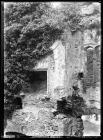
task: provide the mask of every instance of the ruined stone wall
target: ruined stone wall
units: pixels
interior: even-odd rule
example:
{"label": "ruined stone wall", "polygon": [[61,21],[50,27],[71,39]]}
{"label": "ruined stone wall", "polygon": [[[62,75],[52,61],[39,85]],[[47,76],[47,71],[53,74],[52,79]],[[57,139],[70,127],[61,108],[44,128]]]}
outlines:
{"label": "ruined stone wall", "polygon": [[[72,86],[77,84],[81,90],[82,94],[84,98],[88,104],[88,107],[94,106],[95,107],[100,108],[100,47],[96,47],[100,42],[100,36],[97,35],[98,30],[97,28],[93,28],[93,29],[90,28],[85,30],[82,32],[78,31],[73,34],[67,30],[64,34],[64,40],[58,41],[56,41],[53,45],[53,54],[49,56],[45,59],[40,60],[34,70],[47,70],[47,87],[48,93],[51,97],[52,98],[57,100],[64,96],[70,95],[73,93]],[[81,119],[76,118],[68,116],[61,115],[53,116],[52,110],[56,108],[55,103],[51,103],[51,101],[47,102],[45,98],[43,100],[43,96],[37,97],[39,98],[34,98],[33,96],[27,100],[26,101],[27,103],[32,101],[32,107],[30,106],[20,111],[16,112],[13,114],[12,123],[7,127],[11,127],[12,128],[7,128],[8,130],[20,132],[28,135],[37,136],[73,136],[81,127],[81,133],[83,129]],[[88,15],[92,16],[93,19],[95,19],[99,20],[99,16],[97,14],[96,16],[92,15],[95,8],[91,5],[84,5],[83,10],[82,8],[82,13],[88,19]],[[86,93],[84,94],[82,89],[83,87],[81,82],[77,80],[77,75],[79,72],[83,72],[84,76],[84,82],[86,89]],[[87,47],[92,47],[92,50],[88,51]],[[94,85],[93,87],[94,83],[96,83],[95,86]],[[89,101],[92,100],[92,102]],[[57,45],[54,44],[56,43]]]}
{"label": "ruined stone wall", "polygon": [[[65,46],[62,45],[62,42],[57,40],[54,44],[54,46],[56,42],[57,44],[56,48],[53,49],[53,57],[55,57],[51,60],[50,65],[52,65],[53,63],[54,67],[53,68],[49,68],[49,72],[48,74],[50,82],[49,81],[50,86],[49,84],[49,89],[53,90],[52,91],[51,94],[52,98],[58,99],[63,96],[65,96],[64,88],[64,84],[65,68]],[[57,90],[61,91],[61,93],[59,92],[57,92]],[[53,45],[52,47],[54,47]]]}
{"label": "ruined stone wall", "polygon": [[95,47],[97,48],[92,49],[88,49],[87,52],[87,60],[86,65],[87,71],[85,79],[85,83],[87,88],[92,87],[96,88],[94,87],[98,86],[98,82],[100,82],[100,57],[99,46]]}
{"label": "ruined stone wall", "polygon": [[65,58],[66,62],[66,66],[65,81],[65,88],[67,91],[69,96],[70,95],[72,94],[72,85],[76,83],[77,82],[75,78],[75,74],[76,74],[81,71],[83,71],[84,67],[84,63],[83,59],[84,61],[83,50],[82,35],[82,33],[78,31],[79,32],[74,33],[73,35],[69,32],[67,32],[65,40],[66,40],[65,44],[66,48],[66,57],[65,55],[66,59]]}
{"label": "ruined stone wall", "polygon": [[[96,48],[94,49],[88,50],[87,55],[88,53],[87,58],[86,67],[87,73],[85,74],[84,81],[84,85],[86,89],[86,94],[88,95],[88,99],[90,102],[87,103],[91,106],[93,106],[93,105],[99,109],[100,109],[100,99],[101,101],[100,96],[101,96],[100,93],[101,95],[100,86],[100,52],[96,50],[100,48]],[[92,103],[91,101],[92,99],[93,101]]]}
{"label": "ruined stone wall", "polygon": [[[89,102],[89,105],[100,108],[99,106],[100,102],[100,46],[101,38],[100,29],[101,31],[100,22],[100,4],[98,3],[86,3],[82,5],[81,6],[82,23],[86,26],[82,32],[78,31],[72,34],[70,33],[69,29],[65,31],[63,38],[63,42],[65,47],[66,47],[66,59],[65,57],[66,63],[65,82],[65,87],[66,91],[70,96],[72,93],[72,85],[78,85],[83,95],[87,102]],[[83,81],[78,81],[77,75],[79,72],[83,72],[84,76]],[[94,103],[90,104],[89,100],[94,100]],[[85,90],[85,95],[84,93]]]}
{"label": "ruined stone wall", "polygon": [[84,85],[84,86],[86,89],[86,95],[83,96],[87,99],[88,105],[93,107],[93,106],[99,109],[100,109],[100,93],[101,95],[100,86],[100,62],[101,56],[100,58],[101,38],[101,8],[100,3],[90,3],[92,4],[82,6],[81,11],[82,9],[82,15],[84,16],[83,21],[84,19],[86,26],[87,24],[86,28],[83,33],[83,44],[84,50],[86,55],[85,56],[86,60],[85,65]]}
{"label": "ruined stone wall", "polygon": [[[45,58],[39,61],[34,69],[35,71],[39,71],[46,70],[47,72],[47,90],[48,96],[51,96],[51,98],[57,99],[61,97],[61,96],[65,96],[64,88],[65,69],[65,46],[63,46],[61,41],[57,40],[53,45],[51,48],[52,48],[53,53]],[[59,90],[60,92],[57,91]]]}

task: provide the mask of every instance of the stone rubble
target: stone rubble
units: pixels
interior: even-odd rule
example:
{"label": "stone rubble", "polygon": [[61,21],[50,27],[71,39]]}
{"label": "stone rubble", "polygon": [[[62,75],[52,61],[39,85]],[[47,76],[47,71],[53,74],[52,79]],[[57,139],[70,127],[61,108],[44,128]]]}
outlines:
{"label": "stone rubble", "polygon": [[[69,36],[68,32],[68,37],[66,41],[66,51],[64,46],[62,45],[61,41],[57,41],[58,47],[54,46],[53,50],[54,52],[53,57],[50,56],[50,60],[51,64],[47,65],[49,68],[48,73],[49,77],[48,80],[50,80],[48,86],[48,92],[51,95],[47,95],[46,91],[42,93],[46,93],[45,95],[40,93],[41,91],[37,95],[31,94],[26,96],[23,100],[23,109],[15,111],[12,117],[12,120],[9,120],[6,128],[5,131],[13,131],[20,132],[27,135],[32,136],[42,137],[53,136],[82,136],[83,130],[83,124],[82,119],[64,115],[59,113],[59,114],[55,116],[54,117],[53,112],[57,110],[57,100],[67,96],[68,93],[72,93],[72,89],[70,89],[71,85],[76,84],[78,84],[78,80],[75,77],[75,73],[77,73],[82,70],[85,75],[86,71],[88,73],[86,78],[87,82],[86,84],[87,89],[86,90],[86,94],[82,94],[82,95],[86,101],[86,103],[88,107],[93,106],[95,106],[100,109],[100,103],[95,103],[91,105],[90,101],[88,100],[92,99],[96,99],[100,101],[100,93],[99,87],[92,88],[93,80],[93,64],[92,59],[96,58],[96,55],[89,55],[93,53],[92,52],[88,54],[88,52],[84,51],[83,50],[83,45],[85,45],[85,48],[91,43],[93,47],[90,48],[89,47],[89,51],[94,49],[95,45],[92,44],[98,44],[99,41],[100,43],[99,38],[96,43],[95,40],[97,34],[97,31],[96,29],[92,31],[89,29],[84,30],[83,38],[80,32],[78,32],[73,36]],[[95,10],[95,6],[100,7],[99,3],[95,4],[85,5],[82,7],[81,12],[84,17],[82,22],[86,23],[88,25],[93,24],[95,20],[99,22],[100,24],[100,14],[94,15],[92,15]],[[39,64],[36,68],[37,70],[41,68],[42,63]],[[88,70],[86,70],[87,59],[89,59],[88,64]],[[97,65],[95,66],[96,72],[99,68],[100,69]],[[65,81],[64,74],[66,70],[66,77],[67,79]],[[65,64],[65,56],[67,56],[67,61]],[[81,52],[86,55],[81,57]],[[91,16],[91,20],[87,17],[90,15]],[[97,72],[95,75],[96,79],[97,79],[96,75],[98,76]],[[64,90],[66,87],[67,91],[66,93]],[[65,88],[64,87],[64,81],[66,86]],[[97,60],[96,62],[97,64],[99,60]],[[44,66],[43,64],[43,69],[45,66],[45,64]],[[56,76],[58,78],[55,78],[55,74]],[[95,81],[98,82],[97,80]],[[53,100],[52,98],[53,95]]]}
{"label": "stone rubble", "polygon": [[[52,136],[67,136],[72,135],[70,131],[71,131],[71,127],[73,127],[73,133],[76,132],[77,128],[74,122],[77,120],[73,118],[69,116],[69,117],[65,115],[61,114],[54,116],[53,111],[57,109],[49,108],[49,109],[45,107],[46,108],[39,107],[39,110],[38,107],[32,105],[32,110],[33,108],[34,110],[34,113],[33,110],[31,112],[30,106],[20,110],[15,111],[12,117],[12,119],[8,125],[6,129],[6,131],[14,131],[19,132],[25,134],[29,136],[35,136],[40,137],[45,136],[43,137]],[[74,126],[70,126],[70,122],[73,121],[75,121],[71,123],[75,125]],[[35,110],[36,110],[38,111],[35,112]],[[79,125],[79,123],[76,124]],[[66,130],[67,128],[68,130]],[[67,133],[65,132],[67,131]]]}

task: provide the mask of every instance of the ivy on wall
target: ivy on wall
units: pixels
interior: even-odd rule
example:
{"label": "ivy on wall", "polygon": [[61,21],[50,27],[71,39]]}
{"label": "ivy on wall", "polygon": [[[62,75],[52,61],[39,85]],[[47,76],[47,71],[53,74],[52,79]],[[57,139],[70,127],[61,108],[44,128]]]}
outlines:
{"label": "ivy on wall", "polygon": [[40,59],[51,52],[50,47],[57,39],[61,39],[61,36],[65,31],[66,30],[70,29],[71,32],[75,32],[79,29],[80,30],[83,25],[82,22],[82,17],[80,11],[79,3],[62,3],[62,8],[56,9],[52,7],[50,2],[45,3],[43,2],[16,2],[12,3],[9,3],[8,7],[6,8],[4,13],[5,19],[5,25],[4,32],[5,44],[4,49],[5,53],[4,60],[4,65],[5,71],[4,69],[5,74],[4,79],[4,84],[5,92],[4,90],[5,100],[5,109],[8,108],[14,108],[13,99],[14,99],[14,95],[19,95],[20,92],[23,88],[31,86],[29,84],[30,80],[28,74],[30,70],[34,67],[38,59]]}
{"label": "ivy on wall", "polygon": [[66,4],[64,4],[64,8],[57,10],[53,9],[50,4],[50,2],[45,3],[41,2],[15,2],[13,3],[9,3],[9,4],[4,13],[5,17],[5,26],[4,30],[5,44],[5,65],[5,75],[4,79],[5,79],[4,85],[5,91],[5,109],[9,108],[11,110],[10,108],[15,108],[13,102],[14,95],[19,95],[20,91],[24,89],[23,88],[31,86],[29,84],[30,80],[28,74],[30,70],[34,67],[38,59],[40,59],[51,51],[49,47],[56,41],[54,40],[60,39],[65,27],[69,25],[72,32],[72,28],[78,24],[80,20],[80,16],[76,10],[78,8],[72,4],[68,3],[70,8],[68,8]]}

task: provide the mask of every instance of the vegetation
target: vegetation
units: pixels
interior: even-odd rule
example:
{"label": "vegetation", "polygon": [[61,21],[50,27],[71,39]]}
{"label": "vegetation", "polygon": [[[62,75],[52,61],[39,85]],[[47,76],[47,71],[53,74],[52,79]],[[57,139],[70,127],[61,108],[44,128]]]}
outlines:
{"label": "vegetation", "polygon": [[[4,102],[5,100],[5,110],[14,110],[15,108],[13,101],[15,95],[19,95],[20,91],[24,89],[29,87],[29,72],[35,65],[38,59],[40,59],[51,51],[49,47],[53,44],[55,40],[60,39],[61,36],[65,29],[68,28],[73,32],[80,28],[78,23],[80,22],[80,16],[77,9],[79,9],[73,3],[63,4],[63,8],[59,9],[54,9],[50,4],[50,2],[45,3],[41,2],[17,2],[9,4],[9,5],[5,11],[5,27],[4,31],[5,41],[5,61],[4,65],[5,69],[4,71],[5,73],[4,82],[5,92],[4,90],[5,97]],[[69,4],[69,9],[68,7]]]}
{"label": "vegetation", "polygon": [[[11,110],[15,109],[15,104],[14,106],[13,102],[15,95],[19,95],[20,91],[26,89],[28,89],[29,85],[29,73],[36,64],[38,59],[40,59],[46,55],[51,52],[50,47],[54,42],[56,40],[62,38],[64,32],[67,30],[71,31],[73,33],[77,31],[78,29],[81,30],[84,26],[86,27],[91,20],[87,16],[83,17],[80,12],[80,6],[84,3],[76,3],[70,2],[66,3],[66,2],[62,3],[61,7],[53,8],[51,3],[49,2],[45,3],[41,2],[13,2],[15,3],[10,3],[4,12],[5,18],[4,39],[5,37],[4,56],[4,75],[5,73],[4,80],[4,88],[5,88],[4,92],[5,96],[4,100],[5,104],[5,110]],[[99,11],[98,7],[95,7],[97,13]],[[93,23],[96,21],[94,20],[91,21],[95,21]],[[92,23],[89,24],[92,25]]]}

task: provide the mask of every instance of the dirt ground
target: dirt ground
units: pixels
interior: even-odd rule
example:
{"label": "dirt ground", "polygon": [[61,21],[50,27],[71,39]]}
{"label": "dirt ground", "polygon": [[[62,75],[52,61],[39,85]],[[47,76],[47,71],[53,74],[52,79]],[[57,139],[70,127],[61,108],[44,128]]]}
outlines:
{"label": "dirt ground", "polygon": [[[8,120],[6,130],[5,128],[5,132],[8,131],[13,131],[23,133],[29,135],[35,136],[36,135],[43,135],[41,136],[49,135],[53,136],[54,135],[58,135],[58,136],[62,135],[62,127],[60,129],[60,125],[61,127],[62,125],[62,121],[55,118],[53,120],[52,115],[52,110],[55,110],[55,105],[53,102],[49,102],[44,100],[45,96],[47,96],[47,95],[43,93],[46,93],[45,87],[44,89],[40,89],[42,90],[34,94],[29,94],[25,97],[24,102],[24,104],[23,109],[22,109],[15,111],[14,116],[13,114],[12,120]],[[88,120],[84,120],[84,136],[100,136],[100,125],[99,123],[91,122]],[[51,125],[48,123],[50,123],[49,116],[52,121],[51,120]],[[37,134],[41,131],[43,132],[41,134]],[[58,127],[58,130],[51,130],[53,129],[57,129]],[[43,121],[46,120],[46,123]],[[40,123],[43,122],[45,123]],[[55,124],[55,126],[53,125]],[[50,129],[49,127],[50,125]],[[55,120],[55,123],[54,122]]]}

